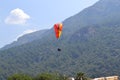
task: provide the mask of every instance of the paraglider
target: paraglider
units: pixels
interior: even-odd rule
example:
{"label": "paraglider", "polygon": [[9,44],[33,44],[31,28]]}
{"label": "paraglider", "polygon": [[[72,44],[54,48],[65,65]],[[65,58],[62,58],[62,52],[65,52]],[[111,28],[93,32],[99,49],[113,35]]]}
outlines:
{"label": "paraglider", "polygon": [[[54,30],[56,38],[59,39],[62,33],[63,24],[61,23],[56,23],[58,24],[54,24]],[[59,49],[58,47],[58,51],[61,51],[60,47]]]}
{"label": "paraglider", "polygon": [[54,28],[55,34],[57,39],[60,38],[62,31],[62,27],[63,27],[62,23],[57,23],[59,24],[54,24]]}

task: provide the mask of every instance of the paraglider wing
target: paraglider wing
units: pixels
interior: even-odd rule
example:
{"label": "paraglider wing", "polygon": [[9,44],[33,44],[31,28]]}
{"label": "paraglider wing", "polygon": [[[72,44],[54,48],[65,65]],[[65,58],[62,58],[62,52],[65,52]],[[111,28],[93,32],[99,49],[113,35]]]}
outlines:
{"label": "paraglider wing", "polygon": [[55,35],[58,40],[59,37],[59,33],[58,28],[58,24],[55,24],[54,27]]}
{"label": "paraglider wing", "polygon": [[58,23],[60,24],[55,24],[54,27],[55,34],[57,39],[61,36],[62,32],[62,27],[63,27],[62,23]]}
{"label": "paraglider wing", "polygon": [[[62,23],[57,23],[59,24],[54,24],[54,29],[56,38],[59,39],[62,33],[62,27],[63,27]],[[56,50],[61,51],[61,49],[59,48]]]}
{"label": "paraglider wing", "polygon": [[63,26],[61,22],[59,25],[59,38],[61,36],[62,32],[62,28]]}

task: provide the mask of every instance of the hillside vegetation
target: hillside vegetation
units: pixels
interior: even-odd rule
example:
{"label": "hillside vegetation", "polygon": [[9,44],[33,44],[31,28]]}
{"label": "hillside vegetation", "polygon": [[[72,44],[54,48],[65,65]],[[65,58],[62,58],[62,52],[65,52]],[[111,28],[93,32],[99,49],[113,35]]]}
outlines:
{"label": "hillside vegetation", "polygon": [[[2,49],[0,52],[0,80],[4,80],[5,79],[10,75],[17,73],[23,73],[28,74],[33,76],[39,74],[39,73],[48,72],[52,73],[53,72],[57,72],[64,75],[73,76],[77,73],[80,72],[84,72],[87,76],[92,77],[90,78],[97,77],[115,75],[120,75],[120,67],[119,63],[120,59],[120,22],[119,24],[120,18],[120,1],[118,0],[100,0],[95,4],[85,9],[79,13],[75,15],[70,17],[63,21],[63,26],[64,24],[62,35],[58,41],[55,37],[54,31],[52,28],[42,33],[35,33],[25,36],[29,36],[30,41],[29,40],[22,44],[22,41],[27,40],[26,37],[21,37],[18,42],[15,42],[15,44],[11,44],[6,46],[6,48]],[[40,35],[41,37],[33,39],[30,35]],[[62,49],[60,50],[62,51],[57,51],[58,48]],[[18,43],[19,45],[16,44]]]}

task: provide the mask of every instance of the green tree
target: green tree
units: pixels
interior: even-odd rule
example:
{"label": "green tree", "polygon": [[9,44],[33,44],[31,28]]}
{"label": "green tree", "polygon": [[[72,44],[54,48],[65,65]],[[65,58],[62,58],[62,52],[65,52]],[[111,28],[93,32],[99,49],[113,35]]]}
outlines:
{"label": "green tree", "polygon": [[77,75],[75,79],[76,80],[87,80],[87,78],[83,72],[79,72],[78,74],[77,72]]}
{"label": "green tree", "polygon": [[56,80],[68,80],[68,76],[64,75],[60,75],[57,77],[60,77]]}
{"label": "green tree", "polygon": [[9,76],[7,80],[33,80],[30,76],[23,74],[15,74],[11,76]]}
{"label": "green tree", "polygon": [[33,79],[36,80],[67,80],[67,76],[64,76],[57,73],[58,74],[54,73],[44,73],[40,74]]}
{"label": "green tree", "polygon": [[34,80],[54,80],[53,77],[53,75],[48,73],[41,73],[43,74],[39,74],[37,77],[36,76]]}

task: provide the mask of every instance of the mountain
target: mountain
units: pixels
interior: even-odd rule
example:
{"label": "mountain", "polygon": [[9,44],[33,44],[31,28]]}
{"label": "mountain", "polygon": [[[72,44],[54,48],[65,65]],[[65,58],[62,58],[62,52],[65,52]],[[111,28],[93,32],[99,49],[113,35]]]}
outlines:
{"label": "mountain", "polygon": [[2,50],[6,49],[17,46],[27,43],[31,42],[38,39],[41,39],[44,34],[48,29],[43,30],[38,31],[28,34],[27,34],[18,38],[17,41],[12,42],[12,43],[7,45],[0,50]]}
{"label": "mountain", "polygon": [[[52,28],[40,34],[36,33],[39,37],[38,39],[37,36],[34,40],[26,38],[27,39],[32,41],[23,44],[19,43],[21,45],[15,45],[11,44],[12,47],[10,47],[0,51],[0,79],[3,80],[8,76],[14,73],[24,73],[32,75],[35,75],[44,72],[58,72],[67,75],[73,76],[78,72],[83,72],[87,74],[88,76],[92,78],[97,77],[115,75],[120,75],[119,69],[120,69],[119,61],[120,61],[120,31],[120,22],[119,24],[120,18],[120,1],[118,0],[101,0],[99,1],[93,5],[87,8],[75,15],[70,17],[63,21],[63,26],[64,24],[62,36],[57,40],[55,37],[54,31]],[[21,41],[25,41],[25,37],[21,37]],[[31,36],[35,33],[27,35],[27,36]],[[60,50],[62,51],[57,51],[58,48],[62,49]],[[18,43],[17,41],[16,44]]]}
{"label": "mountain", "polygon": [[[116,25],[116,23],[120,23],[118,22],[120,18],[119,15],[120,7],[119,9],[120,5],[119,0],[114,0],[116,1],[110,0],[101,0],[94,5],[85,9],[81,12],[67,19],[67,21],[64,21],[70,24],[68,27],[70,26],[71,27],[75,25],[75,29],[76,28],[79,26],[85,26],[90,25],[101,24],[99,25],[104,24],[110,24],[112,22],[113,24],[113,21]],[[72,25],[70,23],[76,23]],[[115,21],[113,20],[114,18],[115,20]]]}

